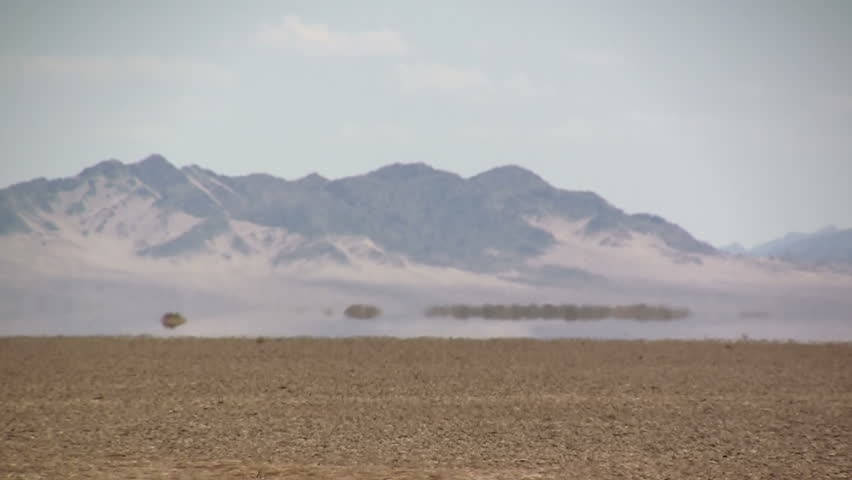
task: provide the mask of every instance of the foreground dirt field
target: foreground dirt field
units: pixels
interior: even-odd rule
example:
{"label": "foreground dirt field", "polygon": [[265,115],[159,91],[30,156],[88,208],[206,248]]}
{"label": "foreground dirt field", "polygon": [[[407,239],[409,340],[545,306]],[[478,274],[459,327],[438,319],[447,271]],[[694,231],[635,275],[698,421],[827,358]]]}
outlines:
{"label": "foreground dirt field", "polygon": [[852,346],[751,343],[492,340],[294,339],[9,338],[0,340],[0,478],[34,478],[397,479],[645,478],[650,479],[746,478],[849,479],[852,472]]}

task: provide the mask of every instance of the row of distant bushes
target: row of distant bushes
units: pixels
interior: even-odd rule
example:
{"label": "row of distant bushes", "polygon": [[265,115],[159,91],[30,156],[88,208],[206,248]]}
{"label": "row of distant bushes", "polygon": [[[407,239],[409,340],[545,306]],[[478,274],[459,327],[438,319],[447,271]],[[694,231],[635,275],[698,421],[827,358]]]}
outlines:
{"label": "row of distant bushes", "polygon": [[568,304],[558,305],[546,304],[540,305],[536,304],[522,305],[518,304],[504,305],[484,304],[486,305],[454,305],[434,306],[427,309],[425,315],[431,317],[451,317],[459,319],[474,318],[517,320],[528,319],[596,320],[611,318],[620,319],[647,320],[671,320],[685,318],[691,313],[687,309],[641,304],[614,306],[590,305],[574,305]]}
{"label": "row of distant bushes", "polygon": [[[430,306],[425,312],[426,317],[451,317],[459,319],[476,318],[514,320],[541,319],[584,320],[597,320],[609,318],[641,320],[671,320],[684,318],[690,315],[689,310],[658,305],[637,304],[620,306],[580,305],[565,304],[559,305],[546,304],[540,305],[536,304],[522,305],[518,304],[504,305],[487,304],[481,305],[457,305]],[[357,319],[370,319],[378,317],[382,312],[378,306],[367,304],[354,304],[347,307],[343,312],[346,317]],[[173,329],[186,323],[186,318],[179,313],[169,312],[162,316],[161,322],[165,328]]]}
{"label": "row of distant bushes", "polygon": [[[353,304],[346,308],[343,313],[349,318],[362,319],[371,319],[381,315],[381,311],[377,306],[366,304]],[[170,329],[174,329],[186,323],[186,319],[182,314],[175,312],[168,312],[161,317],[161,322],[164,327]],[[324,312],[327,316],[332,313],[330,309],[325,309]]]}

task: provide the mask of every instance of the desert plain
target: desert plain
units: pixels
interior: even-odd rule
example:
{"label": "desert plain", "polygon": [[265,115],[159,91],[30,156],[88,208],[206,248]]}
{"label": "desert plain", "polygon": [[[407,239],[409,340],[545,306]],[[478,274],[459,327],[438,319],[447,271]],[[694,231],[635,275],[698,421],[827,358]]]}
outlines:
{"label": "desert plain", "polygon": [[0,346],[0,479],[148,479],[152,478],[221,479],[581,479],[604,478],[655,479],[852,479],[852,343],[810,344],[745,341],[618,341],[499,339],[494,340],[357,338],[177,338],[131,337],[1,338]]}

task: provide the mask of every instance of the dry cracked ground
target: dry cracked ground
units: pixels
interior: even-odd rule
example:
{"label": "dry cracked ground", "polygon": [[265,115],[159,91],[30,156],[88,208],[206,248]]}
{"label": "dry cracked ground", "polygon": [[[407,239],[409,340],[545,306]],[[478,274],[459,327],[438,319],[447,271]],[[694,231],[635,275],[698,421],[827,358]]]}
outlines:
{"label": "dry cracked ground", "polygon": [[579,340],[309,339],[77,338],[0,338],[0,479],[136,478],[262,479],[507,479],[540,478],[719,479],[727,478],[852,479],[852,344],[585,341]]}

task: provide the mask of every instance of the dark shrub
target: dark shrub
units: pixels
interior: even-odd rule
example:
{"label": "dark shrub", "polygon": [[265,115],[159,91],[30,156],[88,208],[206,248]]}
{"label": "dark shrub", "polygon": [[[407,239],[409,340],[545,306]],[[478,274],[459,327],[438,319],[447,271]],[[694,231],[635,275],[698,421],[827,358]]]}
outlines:
{"label": "dark shrub", "polygon": [[186,318],[179,313],[173,312],[169,312],[162,316],[161,322],[164,327],[171,329],[173,329],[186,323]]}
{"label": "dark shrub", "polygon": [[377,307],[373,305],[363,304],[352,304],[344,310],[344,313],[347,317],[359,319],[371,319],[381,315],[381,310]]}

